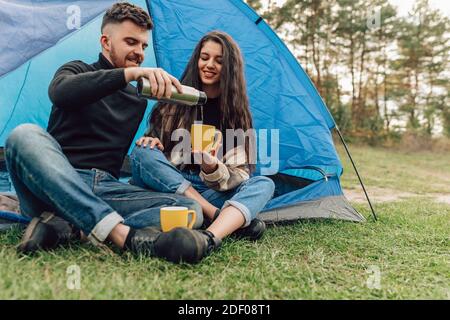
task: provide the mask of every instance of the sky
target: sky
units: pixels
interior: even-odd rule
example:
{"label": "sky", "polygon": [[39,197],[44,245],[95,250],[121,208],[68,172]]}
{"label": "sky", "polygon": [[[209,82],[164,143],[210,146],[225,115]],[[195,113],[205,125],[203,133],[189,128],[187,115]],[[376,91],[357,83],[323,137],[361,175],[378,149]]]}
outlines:
{"label": "sky", "polygon": [[[390,2],[398,8],[400,15],[405,16],[406,16],[411,9],[415,1],[416,0],[389,0]],[[448,0],[429,0],[432,7],[435,8],[439,9],[448,16],[450,17],[450,1]],[[279,5],[283,4],[286,0],[272,0],[275,4]],[[268,0],[262,0],[263,4],[266,5],[270,1]]]}
{"label": "sky", "polygon": [[[409,10],[411,10],[412,7],[415,1],[416,0],[389,0],[392,4],[396,6],[399,10],[400,15],[407,15]],[[430,4],[430,6],[434,8],[439,9],[448,16],[450,17],[450,1],[446,0],[429,0]]]}

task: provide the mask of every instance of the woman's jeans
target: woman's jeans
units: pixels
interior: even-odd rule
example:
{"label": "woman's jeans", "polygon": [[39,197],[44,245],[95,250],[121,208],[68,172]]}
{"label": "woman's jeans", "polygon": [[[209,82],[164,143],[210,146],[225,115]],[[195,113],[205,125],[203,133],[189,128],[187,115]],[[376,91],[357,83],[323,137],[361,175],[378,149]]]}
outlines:
{"label": "woman's jeans", "polygon": [[202,209],[196,201],[175,194],[157,193],[135,186],[123,183],[108,173],[94,168],[89,170],[74,169],[62,151],[61,147],[51,135],[36,125],[24,124],[13,130],[6,142],[5,156],[8,170],[18,196],[22,213],[31,217],[39,216],[43,211],[52,211],[82,230],[92,242],[96,243],[104,241],[117,224],[122,223],[137,228],[152,226],[160,227],[160,208],[166,206],[184,206],[194,210],[199,218],[195,226],[200,227],[203,221]]}
{"label": "woman's jeans", "polygon": [[192,185],[205,199],[215,206],[223,209],[230,205],[238,209],[243,215],[245,219],[245,223],[244,227],[249,225],[250,223],[264,207],[273,196],[274,188],[274,184],[271,179],[263,176],[255,176],[243,182],[236,188],[232,190],[222,192],[211,189],[207,187],[196,172],[180,171],[170,163],[160,150],[141,147],[136,146],[130,156],[132,163],[132,183],[143,188],[150,188],[157,191],[169,193],[184,194],[187,188]]}

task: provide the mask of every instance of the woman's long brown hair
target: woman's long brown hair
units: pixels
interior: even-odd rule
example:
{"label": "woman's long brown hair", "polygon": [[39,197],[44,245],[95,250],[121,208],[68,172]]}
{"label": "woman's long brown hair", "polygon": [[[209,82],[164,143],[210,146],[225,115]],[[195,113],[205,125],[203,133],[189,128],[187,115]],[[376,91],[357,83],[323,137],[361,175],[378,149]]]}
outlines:
{"label": "woman's long brown hair", "polygon": [[[244,75],[244,66],[241,52],[235,41],[227,33],[220,31],[212,31],[207,34],[200,40],[195,49],[181,78],[181,84],[202,90],[202,84],[198,69],[198,63],[202,47],[208,41],[216,42],[222,46],[222,67],[220,79],[220,98],[221,130],[232,129],[241,129],[245,131],[253,128],[252,117],[250,112]],[[196,108],[194,107],[163,103],[158,103],[153,110],[149,118],[149,130],[148,135],[153,136],[157,134],[165,148],[164,152],[168,156],[177,142],[171,140],[171,133],[180,127],[189,130],[191,125],[196,119]],[[247,158],[249,160],[253,148],[250,143],[245,143],[245,147]],[[252,161],[248,161],[249,165],[251,172],[255,169]]]}

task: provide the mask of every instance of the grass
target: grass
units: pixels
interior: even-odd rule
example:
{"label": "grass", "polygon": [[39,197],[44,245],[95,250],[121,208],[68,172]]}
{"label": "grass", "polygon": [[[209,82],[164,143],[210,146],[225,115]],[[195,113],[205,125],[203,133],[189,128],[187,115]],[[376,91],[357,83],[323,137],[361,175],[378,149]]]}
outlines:
{"label": "grass", "polygon": [[[423,152],[409,153],[391,149],[373,148],[365,146],[350,146],[350,151],[363,178],[364,183],[372,187],[377,187],[393,189],[399,191],[421,194],[443,193],[450,194],[450,153],[437,154],[432,152]],[[337,148],[344,166],[344,175],[342,181],[342,187],[352,189],[359,185],[358,181],[350,162],[344,152],[343,146]]]}
{"label": "grass", "polygon": [[[402,201],[375,204],[380,221],[375,222],[370,219],[362,224],[333,221],[307,221],[270,228],[263,240],[256,243],[226,240],[221,250],[208,257],[198,265],[176,265],[157,259],[148,259],[106,252],[86,244],[40,253],[33,257],[21,257],[14,252],[21,233],[17,229],[0,235],[0,299],[371,299],[450,299],[450,236],[450,205],[436,203],[430,199],[412,198]],[[449,193],[450,186],[440,189],[434,184],[445,184],[445,171],[449,172],[450,154],[437,157],[432,154],[407,154],[379,149],[351,146],[352,152],[369,190],[374,186],[418,193]],[[68,290],[67,282],[71,275],[66,272],[70,265],[79,265],[81,280],[80,290]],[[355,188],[356,178],[342,156],[346,170],[343,179],[343,186]],[[369,212],[366,204],[354,204],[367,218]],[[379,288],[368,285],[379,271]],[[434,176],[426,178],[425,165],[433,168]]]}

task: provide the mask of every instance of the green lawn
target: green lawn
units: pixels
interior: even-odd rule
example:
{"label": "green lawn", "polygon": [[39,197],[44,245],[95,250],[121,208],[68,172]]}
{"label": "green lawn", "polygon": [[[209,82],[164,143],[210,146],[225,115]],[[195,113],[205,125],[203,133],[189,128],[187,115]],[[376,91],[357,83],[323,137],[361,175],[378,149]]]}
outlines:
{"label": "green lawn", "polygon": [[[355,146],[350,146],[350,151],[356,163],[364,182],[369,187],[378,187],[392,189],[399,191],[408,192],[424,195],[439,194],[445,194],[450,195],[450,153],[434,153],[430,152],[408,153],[391,149],[386,149]],[[359,184],[350,162],[344,152],[344,148],[338,144],[338,150],[344,166],[344,175],[342,181],[343,187],[352,189]]]}
{"label": "green lawn", "polygon": [[[380,220],[376,223],[371,219],[362,224],[327,221],[301,222],[286,226],[276,226],[269,229],[262,241],[255,243],[227,240],[221,249],[197,265],[175,265],[161,260],[141,258],[104,252],[87,244],[78,245],[48,253],[41,253],[34,257],[19,257],[14,250],[21,234],[16,230],[0,235],[0,299],[233,299],[450,299],[450,205],[437,203],[426,197],[414,197],[402,201],[374,203]],[[350,146],[370,193],[370,187],[387,188],[421,195],[450,193],[450,155],[435,155],[430,153],[410,154],[379,149]],[[68,290],[67,281],[73,276],[66,271],[71,264],[79,267],[81,277],[80,290]],[[357,189],[356,178],[339,148],[345,168],[343,187]],[[366,216],[370,216],[367,204],[357,204],[356,208]]]}

